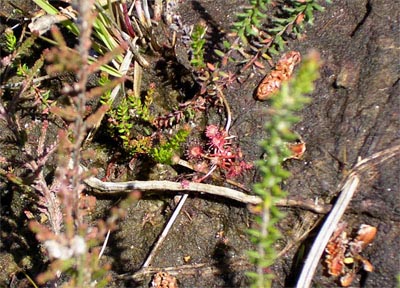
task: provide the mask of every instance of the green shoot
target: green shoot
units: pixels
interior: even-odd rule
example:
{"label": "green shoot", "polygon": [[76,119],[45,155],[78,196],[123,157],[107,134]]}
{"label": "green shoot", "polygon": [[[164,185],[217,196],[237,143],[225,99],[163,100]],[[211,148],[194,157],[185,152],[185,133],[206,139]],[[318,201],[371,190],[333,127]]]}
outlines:
{"label": "green shoot", "polygon": [[17,46],[17,40],[14,34],[12,29],[7,28],[4,33],[5,33],[5,37],[6,41],[5,46],[5,50],[10,53],[14,52]]}
{"label": "green shoot", "polygon": [[237,33],[240,38],[245,45],[249,42],[248,39],[252,37],[256,37],[259,35],[259,31],[263,23],[266,18],[265,10],[267,9],[265,5],[270,4],[271,0],[249,0],[250,6],[244,9],[245,10],[241,13],[236,14],[238,21],[233,24],[232,30]]}
{"label": "green shoot", "polygon": [[255,210],[261,214],[255,218],[257,226],[248,231],[252,241],[256,246],[256,251],[249,251],[250,261],[256,265],[256,272],[249,272],[248,274],[252,281],[252,287],[271,287],[272,279],[272,275],[265,273],[266,269],[273,264],[276,257],[276,252],[274,248],[274,244],[280,237],[280,233],[275,226],[276,222],[284,216],[274,204],[279,200],[285,197],[286,193],[281,188],[282,181],[289,177],[289,172],[283,168],[282,164],[286,158],[290,155],[285,142],[294,140],[296,136],[291,130],[292,126],[299,121],[299,117],[294,113],[300,109],[311,100],[303,95],[313,92],[314,86],[313,82],[318,78],[319,58],[317,53],[313,52],[306,58],[301,66],[297,75],[288,83],[283,83],[280,92],[271,97],[270,101],[271,120],[264,126],[269,135],[261,144],[261,146],[267,155],[267,159],[259,161],[257,164],[262,176],[261,182],[254,184],[254,192],[260,196],[263,201]]}
{"label": "green shoot", "polygon": [[206,42],[205,36],[207,31],[207,27],[205,24],[201,23],[195,25],[191,34],[191,47],[192,57],[190,62],[192,66],[198,69],[207,67],[206,66],[204,62],[204,46]]}
{"label": "green shoot", "polygon": [[27,75],[29,71],[29,68],[26,63],[21,64],[23,65],[19,65],[18,69],[17,67],[16,75],[20,76],[22,77]]}
{"label": "green shoot", "polygon": [[180,145],[185,142],[190,132],[191,131],[185,128],[180,130],[172,137],[166,142],[156,147],[152,148],[149,152],[150,156],[157,162],[163,164],[172,164],[173,157],[179,153]]}

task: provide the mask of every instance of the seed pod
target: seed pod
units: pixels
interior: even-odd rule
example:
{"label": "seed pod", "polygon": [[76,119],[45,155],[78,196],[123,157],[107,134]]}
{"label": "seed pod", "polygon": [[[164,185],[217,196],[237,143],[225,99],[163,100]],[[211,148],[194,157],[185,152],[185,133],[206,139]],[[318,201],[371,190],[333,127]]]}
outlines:
{"label": "seed pod", "polygon": [[301,56],[299,52],[295,51],[291,51],[284,54],[280,59],[273,70],[268,74],[264,78],[258,86],[256,90],[255,97],[256,100],[264,101],[270,98],[271,95],[279,90],[281,86],[282,82],[286,81],[290,78],[293,73],[294,67],[301,61]]}

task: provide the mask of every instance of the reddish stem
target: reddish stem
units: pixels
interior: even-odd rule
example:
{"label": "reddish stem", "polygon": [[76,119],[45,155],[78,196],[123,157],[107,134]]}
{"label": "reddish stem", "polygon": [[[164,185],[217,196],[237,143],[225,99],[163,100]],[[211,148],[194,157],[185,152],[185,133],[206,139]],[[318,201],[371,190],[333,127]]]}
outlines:
{"label": "reddish stem", "polygon": [[128,34],[133,38],[134,36],[135,38],[135,33],[132,26],[128,13],[127,5],[126,3],[122,3],[123,14],[125,22],[125,25],[127,29]]}

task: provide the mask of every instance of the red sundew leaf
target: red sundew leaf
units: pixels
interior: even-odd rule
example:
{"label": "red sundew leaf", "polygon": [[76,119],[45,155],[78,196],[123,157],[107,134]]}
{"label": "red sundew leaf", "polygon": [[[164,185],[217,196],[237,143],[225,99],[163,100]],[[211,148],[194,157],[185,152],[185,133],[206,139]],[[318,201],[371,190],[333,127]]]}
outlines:
{"label": "red sundew leaf", "polygon": [[181,181],[181,184],[182,188],[189,188],[189,186],[190,182],[186,179],[185,179]]}
{"label": "red sundew leaf", "polygon": [[192,146],[187,149],[187,157],[191,160],[195,159],[199,159],[203,156],[204,152],[202,147],[201,146],[197,144]]}
{"label": "red sundew leaf", "polygon": [[208,127],[207,125],[206,131],[205,133],[208,138],[216,137],[219,133],[219,128],[215,125],[209,125]]}

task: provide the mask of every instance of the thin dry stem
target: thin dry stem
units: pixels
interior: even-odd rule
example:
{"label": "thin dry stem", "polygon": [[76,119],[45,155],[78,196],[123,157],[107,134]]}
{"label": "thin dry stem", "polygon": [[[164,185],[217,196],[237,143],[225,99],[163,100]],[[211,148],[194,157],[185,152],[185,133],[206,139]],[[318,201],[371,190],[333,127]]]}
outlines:
{"label": "thin dry stem", "polygon": [[376,153],[358,162],[345,179],[343,184],[340,189],[341,193],[329,215],[321,229],[308,255],[296,287],[299,288],[305,288],[310,287],[314,274],[324,250],[332,234],[336,228],[356,191],[360,182],[360,173],[371,169],[387,160],[400,154],[400,145],[395,146]]}
{"label": "thin dry stem", "polygon": [[[196,263],[192,264],[170,267],[149,267],[143,268],[136,272],[132,274],[123,274],[118,276],[118,278],[127,280],[130,279],[136,281],[141,281],[145,279],[148,275],[154,274],[160,271],[164,271],[168,273],[172,276],[181,276],[185,275],[190,276],[199,276],[205,277],[211,275],[220,275],[226,272],[217,265],[211,265],[207,263]],[[246,258],[239,258],[234,260],[230,261],[229,265],[230,269],[234,269],[234,271],[246,271],[251,269],[251,265]]]}
{"label": "thin dry stem", "polygon": [[92,188],[97,190],[101,193],[113,194],[122,193],[128,193],[133,190],[150,191],[182,191],[206,193],[224,197],[248,204],[259,204],[262,200],[257,196],[249,195],[233,189],[203,183],[189,182],[188,185],[171,181],[131,181],[114,183],[112,182],[103,182],[95,177],[91,177],[84,180],[85,184]]}
{"label": "thin dry stem", "polygon": [[[256,205],[262,202],[261,198],[257,196],[247,194],[234,189],[208,184],[193,182],[188,182],[188,186],[183,184],[171,181],[130,181],[113,183],[115,182],[104,182],[95,177],[90,177],[84,180],[85,184],[91,188],[96,190],[100,193],[114,194],[125,193],[129,193],[133,190],[139,190],[144,192],[149,191],[158,191],[162,192],[169,191],[180,191],[205,193],[223,197],[247,204]],[[314,212],[320,214],[324,214],[329,212],[331,205],[326,205],[318,204],[305,200],[305,201],[293,199],[282,199],[276,203],[277,206],[292,207],[296,207]]]}
{"label": "thin dry stem", "polygon": [[142,268],[146,268],[149,266],[155,255],[161,246],[169,232],[173,224],[177,218],[182,208],[188,197],[188,194],[183,194],[180,198],[178,205],[175,209],[167,224],[159,238],[155,244],[151,252],[150,253],[142,266]]}
{"label": "thin dry stem", "polygon": [[[75,100],[77,115],[74,125],[73,131],[74,139],[74,144],[71,153],[72,162],[71,173],[72,171],[71,179],[72,193],[73,193],[71,201],[73,206],[73,213],[76,213],[75,217],[77,222],[80,223],[81,219],[79,211],[79,195],[81,191],[81,177],[79,168],[81,157],[80,151],[83,142],[86,136],[86,132],[87,128],[83,118],[85,114],[86,104],[86,87],[89,75],[89,66],[88,62],[89,56],[89,51],[92,45],[91,38],[92,26],[94,19],[91,10],[94,4],[93,0],[89,1],[74,1],[79,15],[78,27],[80,32],[79,37],[79,43],[77,49],[80,56],[81,67],[76,73],[78,82],[75,86],[75,90],[77,93]],[[72,213],[69,208],[66,213]],[[67,217],[72,217],[72,215],[67,215]]]}

